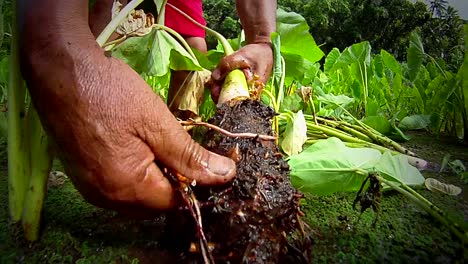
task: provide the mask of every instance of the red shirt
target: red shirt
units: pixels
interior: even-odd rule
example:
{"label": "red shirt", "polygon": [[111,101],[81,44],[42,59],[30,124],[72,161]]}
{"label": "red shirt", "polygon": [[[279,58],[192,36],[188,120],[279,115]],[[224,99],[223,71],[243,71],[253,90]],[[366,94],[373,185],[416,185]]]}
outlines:
{"label": "red shirt", "polygon": [[[174,30],[180,34],[184,37],[200,37],[205,38],[205,30],[192,22],[176,11],[170,6],[166,4],[165,17],[165,25]],[[202,25],[206,25],[206,22],[203,16],[202,0],[168,0],[168,2],[184,12]]]}

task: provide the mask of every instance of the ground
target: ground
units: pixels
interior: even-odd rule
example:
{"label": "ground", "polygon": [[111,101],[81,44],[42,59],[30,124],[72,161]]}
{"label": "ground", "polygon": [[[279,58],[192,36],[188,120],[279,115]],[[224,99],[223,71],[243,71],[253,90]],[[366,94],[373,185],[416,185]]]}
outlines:
{"label": "ground", "polygon": [[[56,177],[51,181],[43,213],[42,236],[40,242],[30,244],[23,241],[17,227],[9,223],[8,216],[7,187],[7,168],[5,143],[1,141],[0,164],[0,263],[180,263],[185,263],[180,257],[165,249],[160,239],[164,234],[164,217],[150,221],[130,220],[111,212],[96,208],[86,203],[73,187],[67,178]],[[393,192],[386,192],[383,196],[380,212],[376,228],[370,226],[376,215],[371,211],[365,212],[358,223],[359,212],[351,209],[355,194],[339,194],[323,197],[308,196],[303,202],[306,220],[312,228],[311,235],[314,239],[313,256],[314,263],[371,263],[380,262],[403,263],[462,263],[467,260],[465,248],[456,237],[452,236],[448,229],[401,195]],[[445,154],[450,153],[453,158],[462,160],[468,166],[468,146],[446,138],[440,138],[423,133],[411,133],[412,140],[405,145],[422,157],[433,162],[440,163]],[[424,196],[448,213],[454,219],[468,228],[468,195],[465,191],[455,197],[423,190],[417,190]],[[468,190],[459,177],[451,173],[424,172],[425,177],[434,177]],[[58,162],[54,169],[60,169]]]}

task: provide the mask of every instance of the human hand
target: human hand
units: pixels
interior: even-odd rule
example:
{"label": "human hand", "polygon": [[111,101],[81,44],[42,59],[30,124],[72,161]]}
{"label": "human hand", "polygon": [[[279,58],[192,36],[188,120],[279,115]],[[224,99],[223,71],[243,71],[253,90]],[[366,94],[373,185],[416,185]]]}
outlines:
{"label": "human hand", "polygon": [[233,178],[235,173],[235,164],[231,159],[209,152],[193,141],[175,119],[163,102],[136,72],[119,60],[105,56],[103,50],[98,47],[95,42],[84,44],[70,41],[65,45],[30,51],[23,61],[23,71],[33,100],[45,128],[55,141],[66,171],[79,191],[88,201],[97,206],[113,209],[127,214],[140,215],[160,209],[172,208],[176,204],[175,193],[169,181],[154,161],[197,181],[197,184],[222,184]]}
{"label": "human hand", "polygon": [[270,43],[260,43],[256,44],[248,44],[232,54],[223,58],[213,72],[211,78],[211,91],[214,102],[217,102],[222,84],[227,74],[233,70],[238,69],[243,70],[248,82],[252,80],[255,75],[258,76],[260,82],[266,83],[271,75],[273,62],[273,51]]}

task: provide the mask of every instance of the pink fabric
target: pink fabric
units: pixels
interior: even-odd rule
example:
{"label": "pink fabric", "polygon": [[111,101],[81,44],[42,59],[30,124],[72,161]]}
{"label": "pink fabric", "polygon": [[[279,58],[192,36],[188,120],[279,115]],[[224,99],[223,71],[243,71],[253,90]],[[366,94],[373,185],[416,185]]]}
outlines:
{"label": "pink fabric", "polygon": [[[176,31],[184,37],[200,37],[205,38],[205,30],[194,24],[182,15],[177,12],[170,6],[166,4],[165,17],[165,25],[172,29]],[[202,25],[206,25],[206,22],[203,16],[202,0],[168,0],[168,2],[184,12],[197,21]]]}

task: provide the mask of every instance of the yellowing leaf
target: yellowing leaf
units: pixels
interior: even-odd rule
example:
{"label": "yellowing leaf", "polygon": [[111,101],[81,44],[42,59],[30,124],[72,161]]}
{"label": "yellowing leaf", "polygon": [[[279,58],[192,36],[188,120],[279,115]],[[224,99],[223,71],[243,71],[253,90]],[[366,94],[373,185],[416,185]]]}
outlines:
{"label": "yellowing leaf", "polygon": [[198,110],[203,98],[205,84],[209,79],[211,75],[211,72],[205,69],[201,71],[195,71],[190,74],[179,89],[180,96],[181,100],[179,105],[176,109],[183,111],[189,111],[198,116],[199,112]]}
{"label": "yellowing leaf", "polygon": [[450,195],[455,196],[459,195],[462,191],[463,190],[459,187],[451,184],[446,184],[439,181],[433,178],[428,178],[425,180],[425,184],[426,188],[432,191],[437,191]]}

